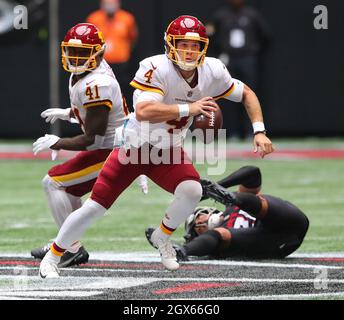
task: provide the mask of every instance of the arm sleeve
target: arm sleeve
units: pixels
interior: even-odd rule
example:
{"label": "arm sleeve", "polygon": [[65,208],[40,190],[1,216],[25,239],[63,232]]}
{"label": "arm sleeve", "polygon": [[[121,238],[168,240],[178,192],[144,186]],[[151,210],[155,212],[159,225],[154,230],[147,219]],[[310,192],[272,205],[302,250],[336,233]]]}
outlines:
{"label": "arm sleeve", "polygon": [[153,62],[147,59],[140,62],[139,68],[134,78],[130,83],[131,86],[142,91],[147,91],[157,93],[163,96],[165,95],[165,87],[161,77],[159,68]]}
{"label": "arm sleeve", "polygon": [[235,102],[241,102],[243,98],[244,87],[244,83],[237,79],[234,79],[233,77],[233,89],[230,94],[224,97],[226,99]]}
{"label": "arm sleeve", "polygon": [[260,186],[261,186],[262,180],[261,176],[261,172],[259,168],[254,166],[244,166],[232,173],[230,175],[223,179],[217,182],[220,185],[226,188],[241,184],[248,188],[256,188]]}
{"label": "arm sleeve", "polygon": [[244,84],[239,80],[232,78],[228,70],[224,64],[219,60],[217,59],[212,61],[212,71],[214,76],[216,80],[216,87],[219,94],[213,97],[215,101],[216,100],[223,98],[230,100],[234,102],[241,102],[243,97]]}
{"label": "arm sleeve", "polygon": [[163,97],[161,94],[154,92],[148,91],[144,91],[136,89],[134,92],[134,101],[135,101],[134,105],[135,105],[140,102],[149,101],[154,101],[161,102],[163,101]]}

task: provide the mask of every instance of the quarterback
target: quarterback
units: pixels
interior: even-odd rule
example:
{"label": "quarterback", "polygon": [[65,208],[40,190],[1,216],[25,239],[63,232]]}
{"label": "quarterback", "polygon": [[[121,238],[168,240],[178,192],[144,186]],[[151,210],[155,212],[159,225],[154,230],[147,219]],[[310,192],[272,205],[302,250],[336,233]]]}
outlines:
{"label": "quarterback", "polygon": [[[118,83],[112,70],[103,58],[105,47],[105,43],[100,31],[92,24],[81,23],[74,26],[67,33],[61,45],[62,49],[62,60],[63,68],[70,73],[69,88],[71,107],[66,109],[58,108],[48,109],[42,112],[41,116],[46,118],[46,122],[54,123],[57,119],[80,123],[83,134],[70,138],[61,138],[57,136],[47,134],[33,143],[33,150],[35,154],[51,148],[55,152],[60,149],[80,151],[76,156],[62,164],[52,167],[44,178],[42,182],[54,220],[59,228],[71,212],[81,207],[81,197],[91,191],[97,176],[106,159],[113,149],[116,131],[124,122],[129,114]],[[61,267],[88,262],[88,253],[78,240],[69,246],[60,263]],[[51,246],[50,245],[31,250],[32,257],[42,259]]]}
{"label": "quarterback", "polygon": [[[255,151],[260,151],[262,156],[273,152],[273,145],[266,135],[261,108],[256,95],[241,81],[232,79],[227,69],[218,59],[205,57],[209,42],[204,25],[196,17],[184,15],[179,17],[170,23],[165,34],[165,54],[151,57],[143,60],[131,84],[136,89],[133,97],[135,111],[124,125],[123,143],[122,147],[114,150],[106,161],[94,185],[91,196],[82,207],[69,215],[62,226],[55,241],[40,264],[40,277],[59,277],[58,264],[62,255],[76,240],[80,239],[87,228],[97,218],[102,216],[118,197],[138,175],[144,174],[165,190],[175,195],[165,212],[165,216],[150,238],[160,253],[162,263],[167,270],[175,270],[179,268],[175,251],[169,238],[176,229],[194,210],[202,195],[202,189],[199,175],[184,151],[182,143],[186,131],[192,122],[193,116],[201,114],[210,117],[216,106],[214,100],[224,98],[243,103],[253,126]],[[167,163],[155,163],[150,157],[148,163],[139,163],[126,162],[122,159],[134,153],[142,153],[148,149],[151,154],[157,154],[170,149],[170,158],[174,160]],[[180,155],[177,164],[173,155],[176,151]]]}

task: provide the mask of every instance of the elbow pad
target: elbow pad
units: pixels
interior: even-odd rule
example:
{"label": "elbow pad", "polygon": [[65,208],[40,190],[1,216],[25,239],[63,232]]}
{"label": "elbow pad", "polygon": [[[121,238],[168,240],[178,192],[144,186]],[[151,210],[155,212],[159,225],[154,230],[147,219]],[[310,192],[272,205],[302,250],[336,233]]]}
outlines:
{"label": "elbow pad", "polygon": [[100,149],[102,148],[105,137],[106,136],[95,135],[94,143],[86,147],[87,150],[90,151]]}

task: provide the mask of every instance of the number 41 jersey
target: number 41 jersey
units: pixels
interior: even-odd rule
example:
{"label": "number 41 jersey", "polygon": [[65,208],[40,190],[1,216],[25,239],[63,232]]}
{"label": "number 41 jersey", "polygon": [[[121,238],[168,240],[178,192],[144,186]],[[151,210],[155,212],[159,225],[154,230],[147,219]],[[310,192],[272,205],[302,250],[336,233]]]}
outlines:
{"label": "number 41 jersey", "polygon": [[120,127],[126,119],[129,112],[128,111],[124,100],[123,100],[120,87],[110,66],[103,60],[99,67],[89,73],[78,81],[73,86],[72,83],[73,75],[71,75],[69,83],[69,89],[71,105],[74,114],[80,124],[83,131],[85,131],[84,124],[85,126],[86,113],[88,108],[96,108],[100,106],[105,106],[110,109],[109,113],[108,122],[103,144],[99,149],[112,149],[115,141],[116,128]]}
{"label": "number 41 jersey", "polygon": [[[235,92],[237,87],[237,91],[242,90],[240,81],[234,81],[226,68],[220,60],[207,57],[202,65],[198,67],[195,77],[197,77],[196,85],[192,88],[187,81],[183,78],[178,70],[165,54],[148,57],[140,62],[139,68],[134,78],[130,84],[136,89],[134,93],[134,109],[137,102],[153,100],[161,102],[168,105],[175,104],[189,104],[208,96],[212,96],[215,100],[224,97],[234,101],[241,101],[241,95]],[[129,121],[126,127],[126,131],[137,136],[141,145],[146,142],[161,148],[180,147],[187,131],[192,123],[193,117],[185,117],[170,121],[157,123],[147,123],[139,122],[136,117],[134,112],[130,117]]]}

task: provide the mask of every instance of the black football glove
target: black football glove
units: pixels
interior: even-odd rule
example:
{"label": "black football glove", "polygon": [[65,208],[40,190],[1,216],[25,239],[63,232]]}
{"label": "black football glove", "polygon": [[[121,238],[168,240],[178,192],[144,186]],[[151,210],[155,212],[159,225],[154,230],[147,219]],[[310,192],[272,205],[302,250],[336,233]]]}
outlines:
{"label": "black football glove", "polygon": [[201,200],[207,199],[209,198],[213,199],[218,202],[224,204],[222,205],[228,206],[234,204],[235,200],[235,196],[234,193],[230,192],[226,189],[217,183],[205,179],[201,179],[201,183],[203,190],[203,192]]}

